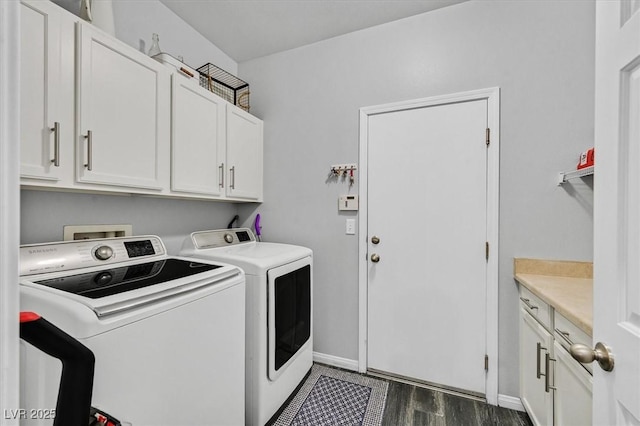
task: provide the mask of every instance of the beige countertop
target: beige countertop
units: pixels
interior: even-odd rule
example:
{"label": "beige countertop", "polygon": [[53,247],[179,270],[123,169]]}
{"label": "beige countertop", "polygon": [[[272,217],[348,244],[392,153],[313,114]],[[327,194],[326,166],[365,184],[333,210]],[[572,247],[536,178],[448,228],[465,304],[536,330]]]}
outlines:
{"label": "beige countertop", "polygon": [[593,272],[592,262],[555,261],[532,259],[514,258],[514,274],[516,280],[544,301],[590,336],[592,336],[593,324]]}

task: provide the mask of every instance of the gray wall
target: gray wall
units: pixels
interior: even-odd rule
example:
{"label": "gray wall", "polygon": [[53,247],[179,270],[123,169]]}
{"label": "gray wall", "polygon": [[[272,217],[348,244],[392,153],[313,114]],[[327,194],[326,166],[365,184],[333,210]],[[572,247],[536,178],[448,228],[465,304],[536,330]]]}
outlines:
{"label": "gray wall", "polygon": [[135,235],[151,234],[160,236],[166,244],[168,250],[175,254],[180,248],[185,236],[194,231],[221,228],[225,228],[229,222],[237,212],[237,205],[229,203],[171,199],[121,195],[104,195],[28,190],[21,190],[21,244],[28,244],[62,240],[64,225],[115,224],[131,224]]}
{"label": "gray wall", "polygon": [[[315,273],[314,351],[353,360],[358,358],[358,237],[345,235],[345,218],[349,216],[337,212],[337,196],[349,192],[346,184],[327,180],[330,164],[358,161],[358,108],[366,106],[496,86],[501,87],[500,271],[499,292],[499,394],[518,396],[518,317],[517,288],[512,276],[512,257],[592,260],[592,179],[559,188],[555,181],[557,172],[575,167],[578,153],[593,145],[594,73],[594,3],[585,1],[472,1],[278,54],[239,64],[240,77],[251,83],[252,111],[265,120],[265,201],[259,208],[244,206],[239,208],[245,218],[257,211],[261,212],[265,239],[302,244],[314,249]],[[418,225],[404,222],[401,205],[390,220],[405,228]]]}

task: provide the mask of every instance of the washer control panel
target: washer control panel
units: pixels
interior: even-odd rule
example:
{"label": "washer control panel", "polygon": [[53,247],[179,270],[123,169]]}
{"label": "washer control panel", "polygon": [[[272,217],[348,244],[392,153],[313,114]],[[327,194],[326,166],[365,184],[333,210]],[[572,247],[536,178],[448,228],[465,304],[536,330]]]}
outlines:
{"label": "washer control panel", "polygon": [[20,246],[20,272],[21,276],[68,270],[117,263],[139,258],[153,258],[166,255],[166,249],[160,238],[156,236],[142,236],[138,237],[127,237],[70,241],[42,244],[26,245]]}
{"label": "washer control panel", "polygon": [[191,234],[191,238],[194,245],[198,249],[222,247],[247,243],[255,242],[256,239],[252,231],[248,228],[235,228],[231,229],[213,230],[196,232]]}

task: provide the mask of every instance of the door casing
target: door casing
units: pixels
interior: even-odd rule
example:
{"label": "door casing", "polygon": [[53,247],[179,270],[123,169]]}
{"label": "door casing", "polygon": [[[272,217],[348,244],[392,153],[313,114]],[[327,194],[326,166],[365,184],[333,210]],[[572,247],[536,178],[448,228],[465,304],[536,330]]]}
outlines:
{"label": "door casing", "polygon": [[486,309],[488,370],[487,372],[486,397],[488,404],[498,405],[498,312],[499,210],[499,152],[500,130],[499,126],[500,104],[500,88],[495,87],[483,89],[399,102],[360,108],[359,165],[360,170],[359,189],[360,204],[359,221],[359,328],[359,347],[358,368],[361,373],[367,372],[368,290],[368,278],[367,274],[368,258],[368,137],[368,119],[370,115],[461,102],[479,100],[487,100],[488,108],[488,124],[490,131],[490,143],[487,154],[487,236],[490,249],[490,254],[487,263],[487,286]]}

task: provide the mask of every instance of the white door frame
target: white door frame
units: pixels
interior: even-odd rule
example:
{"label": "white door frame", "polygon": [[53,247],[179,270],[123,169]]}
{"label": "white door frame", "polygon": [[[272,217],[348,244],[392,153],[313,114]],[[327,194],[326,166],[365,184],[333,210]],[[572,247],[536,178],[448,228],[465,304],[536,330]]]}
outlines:
{"label": "white door frame", "polygon": [[491,248],[487,270],[486,322],[487,326],[487,339],[486,344],[489,363],[486,386],[486,399],[489,404],[497,405],[498,401],[498,301],[499,227],[499,139],[500,91],[498,87],[387,104],[360,108],[359,165],[360,172],[359,187],[360,206],[359,219],[359,336],[359,349],[358,370],[363,373],[367,371],[368,299],[367,253],[368,247],[368,123],[369,116],[382,113],[432,106],[487,99],[488,104],[488,125],[490,129],[491,139],[487,154],[487,238]]}
{"label": "white door frame", "polygon": [[[19,181],[20,97],[19,47],[20,43],[20,4],[18,0],[0,1],[0,94],[0,170],[0,255],[0,410],[3,414],[19,408],[19,294],[18,281],[19,261],[20,185]],[[8,425],[18,425],[18,416],[12,419],[4,418],[0,423]]]}

